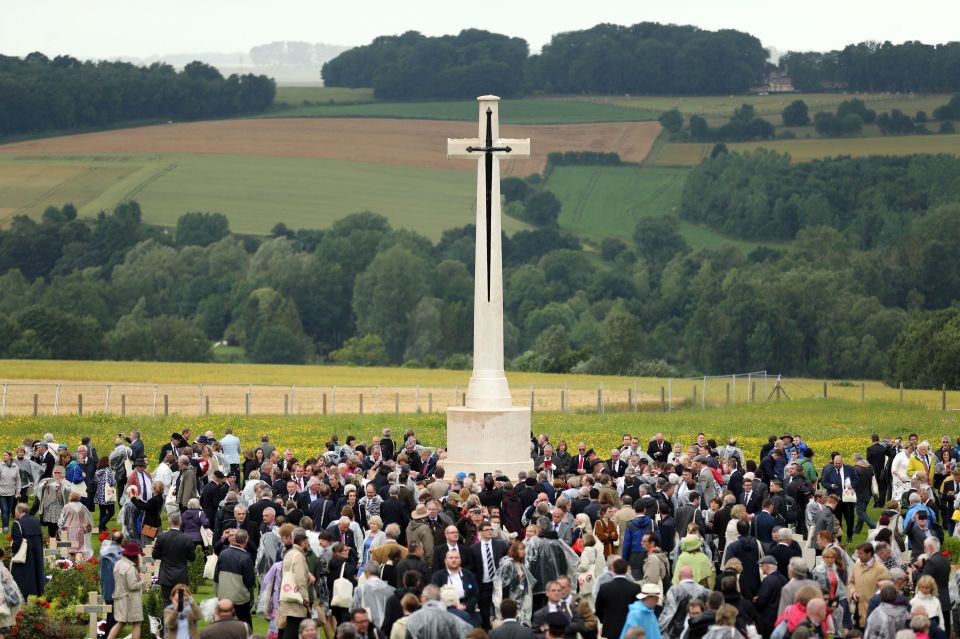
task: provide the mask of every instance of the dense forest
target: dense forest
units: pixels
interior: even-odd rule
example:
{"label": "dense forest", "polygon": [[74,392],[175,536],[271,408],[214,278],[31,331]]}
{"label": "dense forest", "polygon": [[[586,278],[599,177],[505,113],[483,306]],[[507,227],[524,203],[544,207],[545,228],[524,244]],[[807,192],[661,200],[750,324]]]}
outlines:
{"label": "dense forest", "polygon": [[[0,357],[208,360],[213,341],[225,339],[244,348],[251,362],[327,362],[468,367],[471,347],[474,227],[449,229],[436,244],[409,230],[392,228],[384,217],[368,212],[349,215],[325,230],[293,231],[278,224],[271,238],[236,237],[221,214],[188,213],[171,233],[142,224],[138,205],[130,201],[92,220],[78,219],[74,207],[50,208],[38,222],[19,216],[0,235]],[[512,369],[670,375],[766,368],[794,375],[877,378],[888,375],[908,384],[960,380],[956,370],[930,370],[933,362],[957,368],[957,358],[921,359],[924,377],[916,376],[910,336],[958,325],[957,318],[928,327],[934,314],[960,297],[960,205],[905,206],[900,239],[865,248],[854,230],[823,219],[798,229],[790,243],[745,253],[736,248],[691,250],[680,234],[676,217],[642,218],[631,242],[609,237],[592,256],[574,238],[552,227],[523,231],[504,239],[506,353]],[[873,173],[865,166],[817,173],[834,191],[868,192]],[[702,173],[733,162],[780,163],[783,158],[729,155],[706,161]],[[940,158],[911,158],[931,171]],[[875,171],[884,171],[886,159],[877,159]],[[524,191],[511,182],[504,191]]]}
{"label": "dense forest", "polygon": [[788,52],[779,59],[779,66],[791,76],[794,86],[803,92],[817,92],[827,88],[848,88],[852,90],[870,92],[960,92],[960,41],[934,45],[913,41],[896,44],[886,41],[882,43],[868,42],[848,45],[842,49],[825,52]]}
{"label": "dense forest", "polygon": [[[535,92],[570,94],[676,94],[699,95],[738,94],[764,84],[767,73],[776,67],[768,62],[769,53],[756,36],[736,30],[709,31],[693,26],[645,22],[627,26],[603,23],[588,29],[555,34],[539,54],[529,55],[525,40],[478,30],[465,30],[455,36],[428,37],[412,30],[398,36],[380,36],[370,44],[348,50],[324,65],[322,73],[326,86],[373,87],[377,97],[395,99],[465,98],[493,92],[506,97]],[[960,42],[932,45],[913,41],[900,44],[865,42],[828,52],[788,52],[779,59],[779,69],[791,75],[795,88],[808,92],[847,89],[872,92],[954,92],[960,90]]]}
{"label": "dense forest", "polygon": [[201,62],[191,62],[179,73],[170,65],[158,63],[143,67],[123,62],[82,62],[70,56],[58,56],[51,59],[39,52],[21,58],[0,55],[0,136],[53,130],[64,131],[80,128],[106,127],[120,123],[148,119],[166,119],[187,120],[233,116],[261,111],[272,105],[276,90],[275,81],[263,75],[234,75],[224,78],[217,69]]}
{"label": "dense forest", "polygon": [[427,37],[413,30],[398,36],[380,36],[368,45],[350,49],[323,65],[322,74],[325,86],[372,87],[377,98],[390,99],[472,97],[492,93],[505,97],[515,96],[523,90],[523,68],[528,55],[528,46],[525,40],[469,28],[454,36]]}
{"label": "dense forest", "polygon": [[803,229],[825,226],[838,230],[852,246],[861,249],[902,247],[916,223],[939,206],[960,201],[960,158],[948,155],[877,156],[858,158],[841,157],[793,164],[787,155],[761,149],[749,154],[721,154],[692,170],[685,184],[681,208],[681,217],[739,237],[760,240],[791,240]]}

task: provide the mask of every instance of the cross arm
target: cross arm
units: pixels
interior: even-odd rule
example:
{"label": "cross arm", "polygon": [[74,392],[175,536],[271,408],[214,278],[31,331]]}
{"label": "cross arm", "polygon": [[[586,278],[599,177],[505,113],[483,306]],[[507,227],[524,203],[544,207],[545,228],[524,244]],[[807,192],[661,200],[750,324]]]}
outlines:
{"label": "cross arm", "polygon": [[483,146],[483,141],[477,138],[463,139],[447,139],[447,154],[448,158],[455,157],[468,157],[473,159],[477,159],[477,154],[466,151],[468,147],[472,147]]}
{"label": "cross arm", "polygon": [[507,155],[512,156],[529,156],[531,151],[530,139],[508,139],[502,138],[495,141],[496,146],[501,147],[511,147],[511,152]]}

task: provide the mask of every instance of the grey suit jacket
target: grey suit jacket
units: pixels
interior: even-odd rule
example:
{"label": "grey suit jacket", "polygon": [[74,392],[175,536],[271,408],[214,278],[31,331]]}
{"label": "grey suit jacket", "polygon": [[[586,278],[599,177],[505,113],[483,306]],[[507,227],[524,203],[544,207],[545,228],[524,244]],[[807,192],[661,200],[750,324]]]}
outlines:
{"label": "grey suit jacket", "polygon": [[534,634],[532,629],[514,621],[510,621],[504,623],[490,632],[489,639],[532,639]]}

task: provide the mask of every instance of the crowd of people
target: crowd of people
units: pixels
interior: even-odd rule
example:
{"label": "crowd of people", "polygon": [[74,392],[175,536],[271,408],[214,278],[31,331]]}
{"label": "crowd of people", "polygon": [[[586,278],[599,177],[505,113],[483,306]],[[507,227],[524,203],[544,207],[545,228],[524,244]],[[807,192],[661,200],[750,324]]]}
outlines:
{"label": "crowd of people", "polygon": [[[446,472],[444,449],[428,447],[410,429],[395,441],[389,428],[369,442],[334,436],[318,451],[280,450],[264,434],[259,442],[243,442],[230,431],[195,436],[188,429],[172,434],[157,455],[149,459],[139,432],[118,435],[111,450],[101,455],[86,437],[75,447],[57,443],[52,433],[4,454],[0,469],[0,513],[12,539],[10,569],[0,567],[0,637],[10,633],[19,605],[8,583],[24,598],[44,592],[44,533],[71,543],[70,553],[90,558],[94,514],[104,531],[116,515],[119,526],[98,548],[104,600],[114,607],[107,620],[109,639],[130,628],[135,639],[146,633],[141,596],[151,577],[139,567],[145,551],[158,562],[165,637],[248,638],[256,615],[268,621],[268,637],[368,639],[579,637],[670,639],[800,639],[828,636],[875,639],[949,639],[952,627],[951,563],[940,546],[960,518],[960,447],[944,437],[938,450],[912,434],[905,440],[877,436],[848,462],[840,453],[817,450],[797,435],[774,436],[751,458],[731,438],[723,446],[699,432],[688,444],[667,441],[660,432],[647,443],[625,433],[619,446],[602,455],[582,441],[573,448],[544,434],[531,438],[531,471],[508,478],[494,468],[482,476]],[[202,551],[215,593],[214,622],[200,631],[201,610],[189,588],[188,562]],[[855,545],[852,537],[865,531],[867,540]]]}

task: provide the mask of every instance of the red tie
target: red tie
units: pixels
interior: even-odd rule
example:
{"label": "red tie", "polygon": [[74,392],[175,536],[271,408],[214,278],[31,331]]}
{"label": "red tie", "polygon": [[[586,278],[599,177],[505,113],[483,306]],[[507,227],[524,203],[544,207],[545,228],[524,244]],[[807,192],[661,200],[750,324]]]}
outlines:
{"label": "red tie", "polygon": [[341,533],[341,543],[345,545],[345,533]]}
{"label": "red tie", "polygon": [[579,458],[578,467],[578,469],[582,470],[583,468],[583,462],[584,460],[582,454]]}

